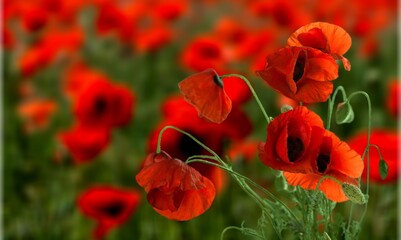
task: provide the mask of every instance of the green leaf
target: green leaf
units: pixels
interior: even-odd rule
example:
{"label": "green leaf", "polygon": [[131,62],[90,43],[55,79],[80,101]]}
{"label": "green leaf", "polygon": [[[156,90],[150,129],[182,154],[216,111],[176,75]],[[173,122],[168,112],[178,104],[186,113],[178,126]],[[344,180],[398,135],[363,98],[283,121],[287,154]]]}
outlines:
{"label": "green leaf", "polygon": [[384,159],[380,159],[379,164],[379,171],[381,179],[383,180],[387,177],[388,173],[388,165],[385,161]]}
{"label": "green leaf", "polygon": [[338,124],[351,123],[354,119],[354,113],[352,108],[349,102],[347,101],[338,104],[336,111],[336,123]]}

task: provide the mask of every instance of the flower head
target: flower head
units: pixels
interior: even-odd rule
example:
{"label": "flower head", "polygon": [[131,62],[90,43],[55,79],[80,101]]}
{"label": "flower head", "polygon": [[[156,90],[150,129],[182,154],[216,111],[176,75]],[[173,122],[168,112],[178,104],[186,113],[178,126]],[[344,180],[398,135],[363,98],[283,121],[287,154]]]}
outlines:
{"label": "flower head", "polygon": [[321,182],[318,189],[322,191],[328,199],[337,202],[347,201],[348,199],[343,190],[342,183],[357,185],[357,178],[361,176],[364,166],[361,156],[346,143],[342,141],[333,133],[324,129],[317,129],[317,132],[321,132],[320,137],[319,134],[313,138],[314,146],[312,146],[311,162],[312,168],[312,172],[304,173],[299,173],[285,172],[284,175],[290,185],[296,186],[300,186],[305,189],[312,190],[316,189],[320,180]]}
{"label": "flower head", "polygon": [[105,79],[104,78],[94,82],[89,86],[79,95],[75,104],[75,114],[82,125],[94,126],[109,127],[126,125],[131,120],[134,101],[134,97],[131,91],[127,88],[125,86],[113,84]]}
{"label": "flower head", "polygon": [[178,159],[170,157],[165,151],[158,153],[152,153],[147,156],[141,170],[136,177],[138,184],[144,188],[147,193],[147,200],[158,213],[172,220],[185,221],[196,217],[204,213],[211,205],[214,199],[216,192],[213,184],[210,180],[203,176],[196,170]]}
{"label": "flower head", "polygon": [[87,216],[96,220],[98,224],[93,233],[95,239],[102,239],[110,230],[127,221],[139,204],[140,196],[137,191],[117,188],[112,186],[98,186],[88,189],[80,195],[77,201],[78,206],[82,213]]}
{"label": "flower head", "polygon": [[73,158],[75,163],[79,164],[87,162],[91,160],[100,154],[108,145],[110,141],[110,132],[108,128],[91,128],[80,125],[75,125],[72,129],[65,132],[60,133],[58,137],[61,142],[69,151]]}
{"label": "flower head", "polygon": [[266,142],[260,146],[260,160],[266,165],[274,169],[290,172],[305,173],[313,171],[310,160],[314,150],[313,146],[315,142],[311,140],[319,136],[322,133],[318,129],[323,129],[323,123],[319,116],[305,107],[299,106],[292,110],[279,115],[268,125]]}
{"label": "flower head", "polygon": [[327,100],[333,89],[333,85],[330,81],[338,78],[338,66],[333,57],[319,50],[307,47],[286,47],[267,56],[266,65],[265,69],[257,72],[272,88],[284,95],[299,102],[309,103],[318,102],[323,102]]}
{"label": "flower head", "polygon": [[224,90],[223,83],[220,78],[217,74],[213,69],[207,69],[207,70],[190,76],[185,79],[178,84],[179,87],[186,100],[190,103],[197,109],[200,116],[205,118],[211,121],[216,123],[220,123],[224,121],[227,117],[231,110],[232,106],[231,100],[228,96]]}
{"label": "flower head", "polygon": [[351,45],[352,41],[350,35],[342,28],[336,25],[328,23],[322,22],[315,22],[306,25],[300,28],[293,33],[290,37],[287,42],[288,46],[302,46],[315,48],[320,50],[331,55],[336,59],[341,60],[345,68],[348,72],[351,68],[351,65],[348,59],[346,59],[343,55],[347,52]]}

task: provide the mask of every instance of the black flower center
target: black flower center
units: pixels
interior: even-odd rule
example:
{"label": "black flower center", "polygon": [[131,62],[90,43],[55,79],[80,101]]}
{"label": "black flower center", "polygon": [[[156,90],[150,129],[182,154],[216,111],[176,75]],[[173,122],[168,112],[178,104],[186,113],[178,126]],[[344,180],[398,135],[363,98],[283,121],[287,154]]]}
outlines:
{"label": "black flower center", "polygon": [[330,162],[330,155],[324,154],[319,154],[317,158],[317,162],[318,172],[320,173],[324,173],[326,171],[327,167]]}
{"label": "black flower center", "polygon": [[216,47],[212,46],[206,46],[201,49],[202,55],[206,58],[213,58],[211,59],[218,58],[220,56],[220,52]]}
{"label": "black flower center", "polygon": [[106,109],[107,105],[107,103],[105,99],[101,97],[100,97],[96,98],[96,99],[94,103],[94,112],[96,116],[99,116],[103,114]]}
{"label": "black flower center", "polygon": [[301,51],[298,56],[294,69],[293,75],[293,79],[295,83],[299,81],[302,77],[304,75],[304,71],[306,60],[305,52]]}
{"label": "black flower center", "polygon": [[291,136],[287,138],[287,155],[290,162],[294,162],[299,158],[302,153],[304,149],[304,146],[301,140],[302,139],[300,139],[296,137],[291,137]]}
{"label": "black flower center", "polygon": [[112,203],[102,207],[101,210],[102,211],[107,215],[111,217],[115,217],[121,214],[121,213],[123,209],[123,204],[120,202],[114,202]]}
{"label": "black flower center", "polygon": [[[183,135],[179,140],[178,146],[180,150],[183,155],[184,159],[180,159],[184,161],[187,159],[185,158],[187,158],[194,155],[200,155],[202,151],[202,147],[189,137],[185,135]],[[195,136],[198,140],[202,140],[199,137]]]}

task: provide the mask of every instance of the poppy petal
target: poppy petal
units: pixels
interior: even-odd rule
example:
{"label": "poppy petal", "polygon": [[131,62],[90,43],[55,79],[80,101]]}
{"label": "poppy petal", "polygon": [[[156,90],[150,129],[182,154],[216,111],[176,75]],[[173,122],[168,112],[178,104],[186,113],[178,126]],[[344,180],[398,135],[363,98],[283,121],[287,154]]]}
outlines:
{"label": "poppy petal", "polygon": [[333,133],[329,131],[326,131],[326,135],[330,136],[333,142],[332,145],[332,151],[330,164],[330,168],[350,177],[355,178],[360,177],[364,169],[364,165],[360,155],[355,151],[346,143],[342,141]]}
{"label": "poppy petal", "polygon": [[[293,33],[287,41],[287,46],[303,46],[316,48],[330,54],[337,59],[341,59],[343,63],[346,70],[349,71],[351,67],[350,63],[347,59],[343,59],[343,55],[348,51],[351,46],[352,42],[350,35],[342,28],[336,25],[324,22],[315,22],[306,25],[300,28]],[[328,47],[323,48],[326,44]]]}
{"label": "poppy petal", "polygon": [[190,76],[179,83],[178,85],[186,100],[190,103],[197,109],[200,116],[205,118],[211,121],[216,123],[220,123],[224,121],[227,117],[230,112],[232,107],[232,103],[230,99],[224,90],[222,81],[217,74],[213,69],[208,69],[204,71]]}
{"label": "poppy petal", "polygon": [[[324,176],[317,174],[307,174],[297,173],[283,172],[284,176],[287,180],[290,185],[295,186],[299,186],[304,189],[311,190],[315,190],[319,181]],[[329,200],[336,202],[343,202],[348,200],[343,191],[341,185],[334,181],[330,179],[324,179],[321,183],[318,190],[321,190]],[[332,177],[334,177],[341,182],[347,182],[356,185],[357,183],[355,179],[350,179],[340,174],[337,174]]]}

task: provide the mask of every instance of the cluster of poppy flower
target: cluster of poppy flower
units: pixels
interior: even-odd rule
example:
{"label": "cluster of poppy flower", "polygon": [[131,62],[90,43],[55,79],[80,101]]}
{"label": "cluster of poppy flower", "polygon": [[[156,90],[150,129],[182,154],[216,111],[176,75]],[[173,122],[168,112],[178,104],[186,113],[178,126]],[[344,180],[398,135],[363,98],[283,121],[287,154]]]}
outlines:
{"label": "cluster of poppy flower", "polygon": [[40,0],[28,1],[18,0],[16,1],[5,1],[3,18],[5,25],[3,29],[3,45],[8,49],[19,50],[17,66],[24,77],[29,77],[53,62],[61,55],[75,58],[83,44],[85,36],[83,27],[79,21],[79,15],[90,8],[95,9],[96,13],[94,23],[98,36],[114,36],[126,45],[130,46],[139,52],[155,51],[171,41],[175,35],[170,25],[187,11],[187,1],[150,1],[146,0],[117,2],[108,0],[63,1],[53,0]]}
{"label": "cluster of poppy flower", "polygon": [[[375,0],[369,1],[369,5],[364,1],[347,1],[341,0],[329,1],[311,1],[299,0],[288,2],[276,0],[266,1],[240,1],[230,2],[230,7],[239,11],[242,15],[224,15],[218,19],[211,31],[204,32],[189,40],[181,55],[181,62],[185,68],[195,71],[201,71],[207,68],[213,68],[221,75],[236,70],[250,70],[253,72],[263,67],[265,60],[265,56],[275,50],[281,43],[280,36],[288,34],[301,26],[318,20],[333,23],[347,28],[353,36],[361,37],[361,43],[358,50],[362,56],[371,56],[377,53],[379,46],[378,40],[379,32],[393,20],[395,13],[393,9],[396,5],[396,1],[386,1],[386,3]],[[246,65],[246,69],[238,69],[238,66]]]}
{"label": "cluster of poppy flower", "polygon": [[82,64],[77,64],[70,68],[65,80],[65,93],[71,102],[76,122],[70,130],[59,133],[59,139],[72,155],[75,163],[78,164],[86,162],[93,159],[105,149],[110,141],[110,132],[112,128],[126,125],[130,122],[135,99],[131,90],[126,86],[111,82],[106,76],[101,73],[91,69]]}
{"label": "cluster of poppy flower", "polygon": [[[319,188],[331,201],[340,202],[348,200],[341,187],[342,183],[358,185],[357,178],[361,176],[364,166],[361,156],[333,133],[325,129],[319,116],[303,106],[299,106],[294,109],[283,113],[271,121],[267,118],[268,123],[266,143],[260,145],[260,158],[263,163],[276,170],[282,170],[289,184],[312,190]],[[265,70],[259,71],[259,75],[279,92],[297,101],[310,103],[326,101],[332,91],[332,80],[336,79],[338,69],[335,59],[341,59],[346,69],[350,71],[350,62],[342,55],[349,49],[351,42],[349,35],[337,25],[319,22],[306,25],[295,32],[288,40],[288,46],[268,56]],[[198,150],[185,154],[175,151],[166,143],[148,155],[142,168],[136,177],[138,184],[146,189],[148,201],[159,214],[175,220],[188,220],[201,214],[211,206],[216,190],[215,181],[197,165],[193,167],[182,162],[194,155],[198,156],[206,154],[201,146],[191,146],[185,145],[185,149]],[[224,126],[234,110],[232,100],[225,90],[230,83],[224,76],[220,77],[214,70],[208,69],[202,72],[190,76],[179,83],[179,87],[186,101],[195,107],[199,115],[213,123],[217,123]],[[182,139],[178,141],[170,141],[179,137],[169,134],[169,142],[183,142]],[[188,127],[168,122],[186,132]],[[219,137],[219,132],[213,130],[213,138]],[[199,133],[193,133],[196,138],[203,141]]]}

